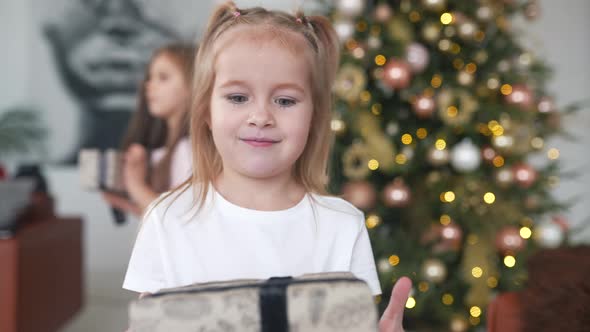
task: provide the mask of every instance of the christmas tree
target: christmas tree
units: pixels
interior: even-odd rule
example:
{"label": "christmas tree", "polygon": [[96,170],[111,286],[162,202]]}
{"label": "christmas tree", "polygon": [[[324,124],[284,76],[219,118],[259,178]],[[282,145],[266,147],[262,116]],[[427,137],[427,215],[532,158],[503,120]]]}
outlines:
{"label": "christmas tree", "polygon": [[[486,306],[497,292],[519,289],[526,283],[526,258],[539,247],[554,247],[562,245],[566,223],[555,215],[565,207],[549,194],[559,179],[559,151],[546,143],[549,137],[560,133],[560,116],[577,108],[573,105],[559,110],[544,87],[551,71],[534,53],[519,44],[510,19],[516,14],[532,20],[540,13],[535,0],[493,0],[463,1],[455,0],[389,1],[337,0],[325,4],[342,43],[342,62],[334,87],[336,99],[332,129],[336,135],[331,183],[332,189],[364,211],[383,290],[381,309],[387,304],[392,285],[401,276],[412,277],[415,289],[405,307],[411,329],[465,331],[483,326]],[[532,165],[528,157],[541,154],[547,159],[540,165]]]}

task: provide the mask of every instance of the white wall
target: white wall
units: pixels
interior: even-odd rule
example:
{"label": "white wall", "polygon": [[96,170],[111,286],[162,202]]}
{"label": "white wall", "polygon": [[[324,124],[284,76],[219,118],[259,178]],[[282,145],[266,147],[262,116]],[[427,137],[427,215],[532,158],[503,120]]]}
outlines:
{"label": "white wall", "polygon": [[[125,303],[133,296],[120,288],[138,224],[134,221],[120,227],[113,224],[108,208],[96,193],[83,192],[79,189],[76,169],[51,167],[47,171],[51,189],[55,197],[59,214],[83,216],[84,220],[84,255],[88,305],[82,315],[68,327],[67,331],[112,331],[123,330],[126,319]],[[583,0],[572,0],[565,2],[542,0],[543,15],[539,20],[526,28],[535,41],[536,49],[540,55],[548,60],[555,70],[555,76],[549,87],[557,97],[557,104],[562,105],[587,97],[590,84],[590,39],[587,34],[590,29],[590,2]],[[40,39],[31,29],[32,21],[32,0],[0,0],[0,37],[2,41],[0,53],[0,111],[6,107],[17,104],[35,104],[30,89],[35,76],[29,69],[29,61],[35,57],[30,53],[31,43]],[[548,143],[560,148],[563,162],[567,169],[585,169],[590,163],[590,154],[586,145],[590,142],[590,113],[586,109],[565,120],[565,126],[580,138],[579,142],[573,143],[558,139]],[[559,197],[568,198],[574,195],[586,195],[567,214],[573,224],[580,223],[590,216],[588,188],[590,184],[590,174],[586,173],[574,181],[565,181],[554,191]],[[238,1],[239,5],[271,4],[275,8],[292,9],[294,1]],[[575,242],[583,241],[590,242],[590,228],[584,234],[573,234]],[[203,1],[199,17],[204,17],[210,10],[212,1]]]}
{"label": "white wall", "polygon": [[[560,160],[565,171],[580,171],[580,176],[574,179],[563,179],[558,187],[553,191],[556,198],[567,200],[578,197],[580,198],[565,215],[572,225],[571,238],[572,243],[590,243],[590,171],[590,151],[589,147],[590,141],[590,72],[590,21],[588,17],[590,13],[590,2],[586,0],[573,0],[565,1],[541,0],[541,17],[531,24],[525,26],[525,30],[530,38],[527,42],[539,56],[547,61],[554,70],[554,76],[548,86],[551,93],[555,95],[557,104],[561,106],[578,101],[587,101],[585,108],[574,115],[563,119],[563,124],[567,131],[577,137],[575,141],[570,141],[563,138],[557,138],[547,142],[549,146],[558,148],[560,152]],[[586,226],[581,232],[575,229],[585,222]]]}

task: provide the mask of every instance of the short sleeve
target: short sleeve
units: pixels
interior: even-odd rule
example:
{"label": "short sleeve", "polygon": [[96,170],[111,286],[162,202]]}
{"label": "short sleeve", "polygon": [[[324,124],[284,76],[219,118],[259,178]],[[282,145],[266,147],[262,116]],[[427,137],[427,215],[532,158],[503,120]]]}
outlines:
{"label": "short sleeve", "polygon": [[170,183],[171,189],[183,183],[192,173],[192,152],[191,145],[188,139],[184,139],[179,141],[173,153],[172,163],[170,169]]}
{"label": "short sleeve", "polygon": [[356,277],[365,281],[369,286],[373,295],[378,295],[382,293],[376,269],[375,262],[370,241],[363,217],[361,221],[360,229],[353,249],[351,263],[351,271]]}
{"label": "short sleeve", "polygon": [[142,222],[132,253],[122,288],[141,293],[146,292],[153,293],[165,287],[165,275],[159,237],[160,232],[156,213],[149,213]]}

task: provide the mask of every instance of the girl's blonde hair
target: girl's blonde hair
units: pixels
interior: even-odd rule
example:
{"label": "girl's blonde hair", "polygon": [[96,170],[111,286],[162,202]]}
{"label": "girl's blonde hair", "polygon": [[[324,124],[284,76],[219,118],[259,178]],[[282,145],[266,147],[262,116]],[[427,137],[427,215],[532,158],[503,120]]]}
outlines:
{"label": "girl's blonde hair", "polygon": [[313,111],[308,140],[303,152],[295,164],[293,176],[297,182],[303,186],[308,193],[327,194],[328,164],[330,152],[333,142],[333,135],[331,130],[332,86],[339,62],[339,47],[337,35],[329,20],[322,16],[304,16],[300,11],[293,15],[283,12],[256,7],[247,9],[238,9],[232,1],[220,5],[216,8],[210,18],[196,57],[193,81],[193,98],[191,110],[190,131],[193,154],[193,172],[191,177],[181,185],[161,199],[178,192],[186,191],[191,184],[195,191],[195,202],[200,210],[205,200],[211,183],[222,172],[222,160],[214,144],[213,137],[207,121],[210,117],[210,103],[215,77],[214,65],[219,52],[215,45],[217,40],[228,31],[242,27],[254,27],[284,41],[289,38],[293,39],[294,35],[303,36],[311,59],[309,75],[312,93]]}

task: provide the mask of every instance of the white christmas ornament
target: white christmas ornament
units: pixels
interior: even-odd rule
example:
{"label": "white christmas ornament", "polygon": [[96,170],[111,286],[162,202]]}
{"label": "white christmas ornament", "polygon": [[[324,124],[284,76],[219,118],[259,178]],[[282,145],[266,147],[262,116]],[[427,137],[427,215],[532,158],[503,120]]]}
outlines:
{"label": "white christmas ornament", "polygon": [[537,243],[542,247],[547,248],[556,248],[560,246],[564,238],[564,234],[562,228],[557,224],[553,222],[544,222],[534,228],[534,238]]}
{"label": "white christmas ornament", "polygon": [[481,160],[481,156],[479,148],[475,145],[474,145],[470,139],[466,138],[458,144],[454,146],[451,152],[451,164],[457,171],[464,172],[468,172],[472,171],[476,169],[480,166]]}
{"label": "white christmas ornament", "polygon": [[336,7],[339,12],[346,16],[356,16],[361,15],[363,11],[365,6],[365,1],[363,0],[337,0]]}
{"label": "white christmas ornament", "polygon": [[341,42],[343,42],[347,40],[353,36],[354,32],[354,26],[351,22],[347,21],[336,21],[334,24],[334,28]]}

